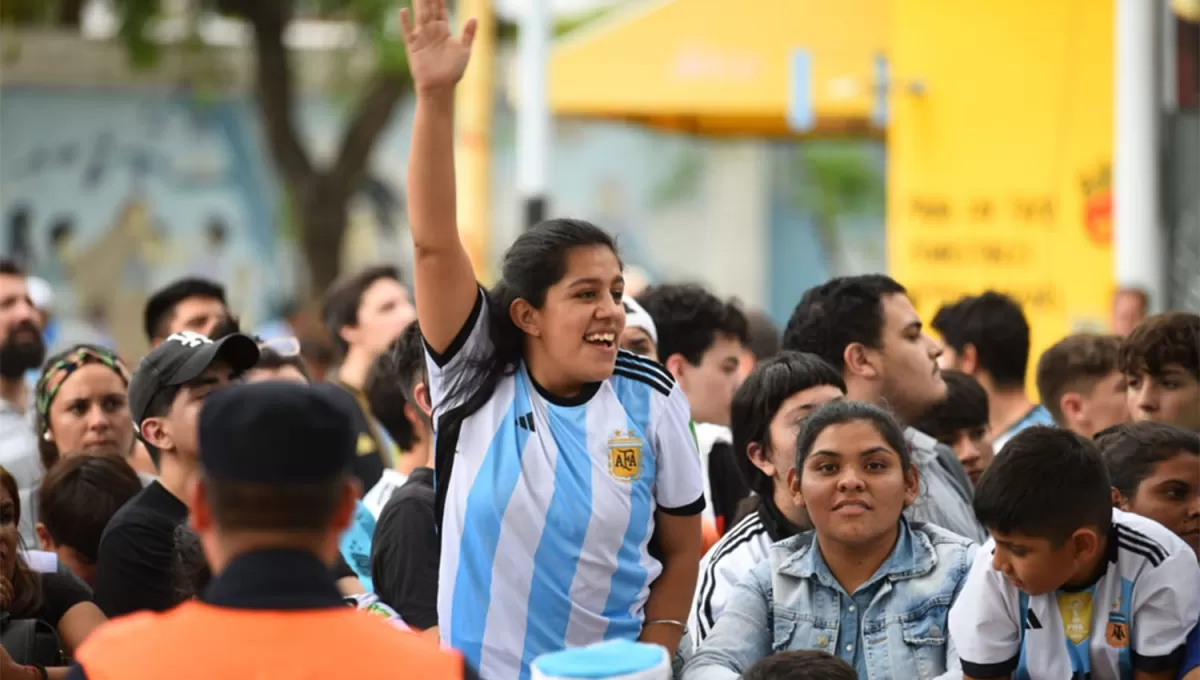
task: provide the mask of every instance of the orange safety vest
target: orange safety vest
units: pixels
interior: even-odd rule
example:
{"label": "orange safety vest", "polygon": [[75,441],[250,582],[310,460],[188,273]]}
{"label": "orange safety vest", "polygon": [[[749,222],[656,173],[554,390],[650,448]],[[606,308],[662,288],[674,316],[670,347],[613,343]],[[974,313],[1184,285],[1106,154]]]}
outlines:
{"label": "orange safety vest", "polygon": [[456,652],[440,648],[436,642],[393,627],[381,618],[349,608],[283,611],[222,608],[191,601],[165,613],[140,613],[107,623],[88,637],[75,656],[90,680],[239,680],[345,678],[366,679],[463,680],[463,658]]}

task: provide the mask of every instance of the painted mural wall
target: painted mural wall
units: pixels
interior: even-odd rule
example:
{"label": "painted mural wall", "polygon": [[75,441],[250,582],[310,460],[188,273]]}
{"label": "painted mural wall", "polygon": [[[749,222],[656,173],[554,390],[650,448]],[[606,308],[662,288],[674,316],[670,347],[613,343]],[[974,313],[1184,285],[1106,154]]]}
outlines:
{"label": "painted mural wall", "polygon": [[[290,220],[262,140],[256,112],[249,99],[201,100],[184,93],[150,90],[9,86],[0,91],[0,253],[16,257],[55,287],[57,316],[73,329],[59,343],[111,337],[123,353],[136,358],[145,350],[141,315],[145,299],[154,289],[180,276],[201,275],[226,284],[232,308],[252,326],[269,319],[281,303],[296,294],[303,277]],[[850,236],[832,247],[794,187],[806,180],[769,145],[752,141],[706,141],[615,124],[562,122],[556,127],[552,161],[551,212],[590,219],[618,234],[625,259],[659,280],[695,280],[767,310],[783,322],[801,291],[833,274],[883,269],[877,248],[853,246],[882,242],[883,219],[851,218],[842,229]],[[367,180],[352,203],[343,268],[383,261],[410,262],[404,195],[411,107],[401,106],[375,150]],[[515,118],[503,105],[496,114],[493,205],[494,257],[519,233],[520,198],[515,189]],[[306,143],[318,163],[333,153],[348,106],[315,99],[298,106],[298,120]]]}

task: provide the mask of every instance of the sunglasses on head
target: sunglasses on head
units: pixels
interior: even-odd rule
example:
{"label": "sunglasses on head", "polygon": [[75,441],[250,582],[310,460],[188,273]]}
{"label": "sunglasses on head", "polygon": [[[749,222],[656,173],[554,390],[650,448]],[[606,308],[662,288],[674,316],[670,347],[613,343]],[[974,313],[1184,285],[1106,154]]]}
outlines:
{"label": "sunglasses on head", "polygon": [[285,357],[292,357],[299,356],[301,351],[301,343],[297,337],[280,337],[267,340],[259,340],[258,345],[260,349],[270,350],[279,355]]}

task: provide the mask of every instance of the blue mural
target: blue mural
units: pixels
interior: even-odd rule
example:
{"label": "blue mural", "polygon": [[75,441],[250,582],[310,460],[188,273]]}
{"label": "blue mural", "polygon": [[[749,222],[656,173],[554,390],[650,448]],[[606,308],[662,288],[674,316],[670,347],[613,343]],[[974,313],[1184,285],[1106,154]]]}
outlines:
{"label": "blue mural", "polygon": [[140,316],[145,297],[151,290],[181,275],[203,275],[229,285],[235,308],[257,316],[279,282],[278,276],[264,276],[275,264],[274,232],[276,195],[269,169],[264,164],[247,102],[201,103],[184,94],[21,87],[6,87],[0,105],[5,143],[0,149],[0,250],[53,284],[59,313],[86,318],[110,333],[125,352],[142,349]]}

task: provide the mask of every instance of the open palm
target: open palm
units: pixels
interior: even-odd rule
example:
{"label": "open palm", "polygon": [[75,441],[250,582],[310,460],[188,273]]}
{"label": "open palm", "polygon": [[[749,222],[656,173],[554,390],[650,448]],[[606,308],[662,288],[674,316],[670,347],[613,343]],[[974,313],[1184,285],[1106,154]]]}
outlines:
{"label": "open palm", "polygon": [[401,10],[401,19],[403,34],[414,84],[418,90],[428,90],[454,86],[461,78],[468,63],[477,23],[473,18],[466,22],[458,39],[451,35],[446,0],[413,0],[412,14],[407,10]]}

